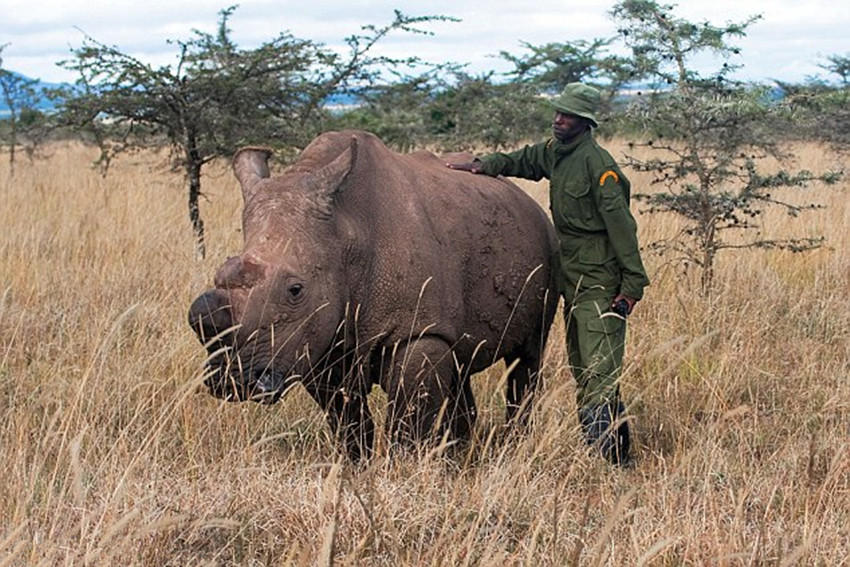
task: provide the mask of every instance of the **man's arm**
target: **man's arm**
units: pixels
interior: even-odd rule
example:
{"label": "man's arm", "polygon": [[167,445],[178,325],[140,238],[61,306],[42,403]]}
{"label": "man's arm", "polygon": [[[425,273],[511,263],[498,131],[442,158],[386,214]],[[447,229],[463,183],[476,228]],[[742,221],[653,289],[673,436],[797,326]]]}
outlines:
{"label": "man's arm", "polygon": [[545,161],[546,142],[532,146],[527,146],[517,151],[509,153],[493,153],[469,163],[453,164],[446,164],[450,168],[480,174],[485,174],[493,176],[502,175],[530,179],[536,181],[549,176]]}
{"label": "man's arm", "polygon": [[627,189],[623,185],[629,183],[617,172],[612,170],[604,172],[594,189],[598,196],[597,201],[600,213],[605,225],[608,236],[615,253],[622,272],[622,281],[620,290],[614,301],[615,305],[621,298],[627,301],[630,313],[635,303],[643,297],[643,288],[650,284],[641,260],[637,234],[637,226],[626,200]]}

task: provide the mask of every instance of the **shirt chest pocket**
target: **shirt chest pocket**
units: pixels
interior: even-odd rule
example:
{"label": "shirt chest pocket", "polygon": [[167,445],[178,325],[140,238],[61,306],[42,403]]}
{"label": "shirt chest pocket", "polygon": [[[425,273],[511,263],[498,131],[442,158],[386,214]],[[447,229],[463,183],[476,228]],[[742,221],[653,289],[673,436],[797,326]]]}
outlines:
{"label": "shirt chest pocket", "polygon": [[555,211],[556,215],[566,221],[578,221],[578,225],[582,227],[594,217],[594,207],[589,184],[582,181],[572,181],[566,180],[559,183],[557,192],[559,195],[559,210]]}

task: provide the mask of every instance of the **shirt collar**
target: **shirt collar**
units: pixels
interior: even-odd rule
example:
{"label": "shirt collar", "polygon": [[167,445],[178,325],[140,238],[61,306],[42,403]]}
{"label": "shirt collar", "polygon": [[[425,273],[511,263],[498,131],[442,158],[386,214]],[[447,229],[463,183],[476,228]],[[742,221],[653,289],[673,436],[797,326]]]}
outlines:
{"label": "shirt collar", "polygon": [[556,154],[561,155],[567,155],[571,153],[582,143],[592,138],[592,133],[591,129],[589,129],[574,138],[574,139],[566,143],[561,142],[555,138],[551,138],[553,142],[552,146]]}

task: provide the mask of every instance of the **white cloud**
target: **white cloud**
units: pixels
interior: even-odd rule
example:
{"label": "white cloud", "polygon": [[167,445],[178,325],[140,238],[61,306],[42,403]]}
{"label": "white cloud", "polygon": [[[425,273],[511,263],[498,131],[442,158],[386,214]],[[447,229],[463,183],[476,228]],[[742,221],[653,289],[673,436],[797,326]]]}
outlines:
{"label": "white cloud", "polygon": [[[70,80],[74,78],[54,64],[69,55],[69,46],[80,46],[84,37],[77,27],[102,43],[113,44],[135,56],[160,64],[173,60],[175,49],[165,43],[168,38],[187,38],[193,28],[214,32],[218,10],[230,2],[217,6],[201,0],[150,0],[143,2],[92,0],[37,0],[35,8],[32,1],[0,0],[0,12],[3,16],[0,43],[11,43],[4,53],[4,66],[49,81]],[[471,71],[480,72],[499,64],[491,56],[502,50],[517,53],[523,40],[533,44],[611,36],[616,28],[607,15],[614,1],[586,0],[539,0],[531,4],[509,0],[467,1],[419,0],[403,3],[406,14],[443,14],[462,18],[463,22],[431,24],[434,37],[395,35],[380,47],[385,53],[396,55],[416,54],[437,61],[450,60],[469,63]],[[850,3],[822,0],[691,0],[679,3],[675,13],[690,20],[708,20],[716,24],[743,19],[759,12],[765,17],[751,28],[749,37],[738,42],[743,48],[744,77],[759,79],[776,77],[794,81],[818,71],[817,65],[825,55],[850,51],[845,35],[850,21]],[[242,0],[231,20],[234,40],[248,48],[289,29],[296,36],[339,47],[344,37],[357,32],[361,24],[390,22],[398,0],[327,0],[320,2],[257,0]]]}

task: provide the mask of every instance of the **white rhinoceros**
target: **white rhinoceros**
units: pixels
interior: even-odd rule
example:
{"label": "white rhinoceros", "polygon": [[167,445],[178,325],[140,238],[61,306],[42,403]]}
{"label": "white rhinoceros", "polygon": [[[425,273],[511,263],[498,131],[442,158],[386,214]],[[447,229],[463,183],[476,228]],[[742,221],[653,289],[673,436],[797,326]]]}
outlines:
{"label": "white rhinoceros", "polygon": [[388,394],[387,431],[392,442],[406,442],[447,432],[458,438],[468,437],[476,415],[469,377],[502,359],[511,367],[506,397],[508,419],[525,423],[537,380],[541,356],[558,299],[551,261],[557,257],[557,239],[547,214],[528,195],[507,180],[463,174],[447,169],[443,160],[426,151],[403,155],[391,151],[374,135],[361,131],[329,132],[317,137],[280,176],[270,177],[266,149],[244,148],[234,158],[234,171],[243,189],[243,253],[227,260],[215,275],[215,287],[201,294],[190,307],[189,322],[210,353],[207,385],[214,396],[234,400],[277,401],[289,385],[299,381],[327,414],[330,425],[354,461],[371,453],[375,428],[365,398],[376,383]]}

